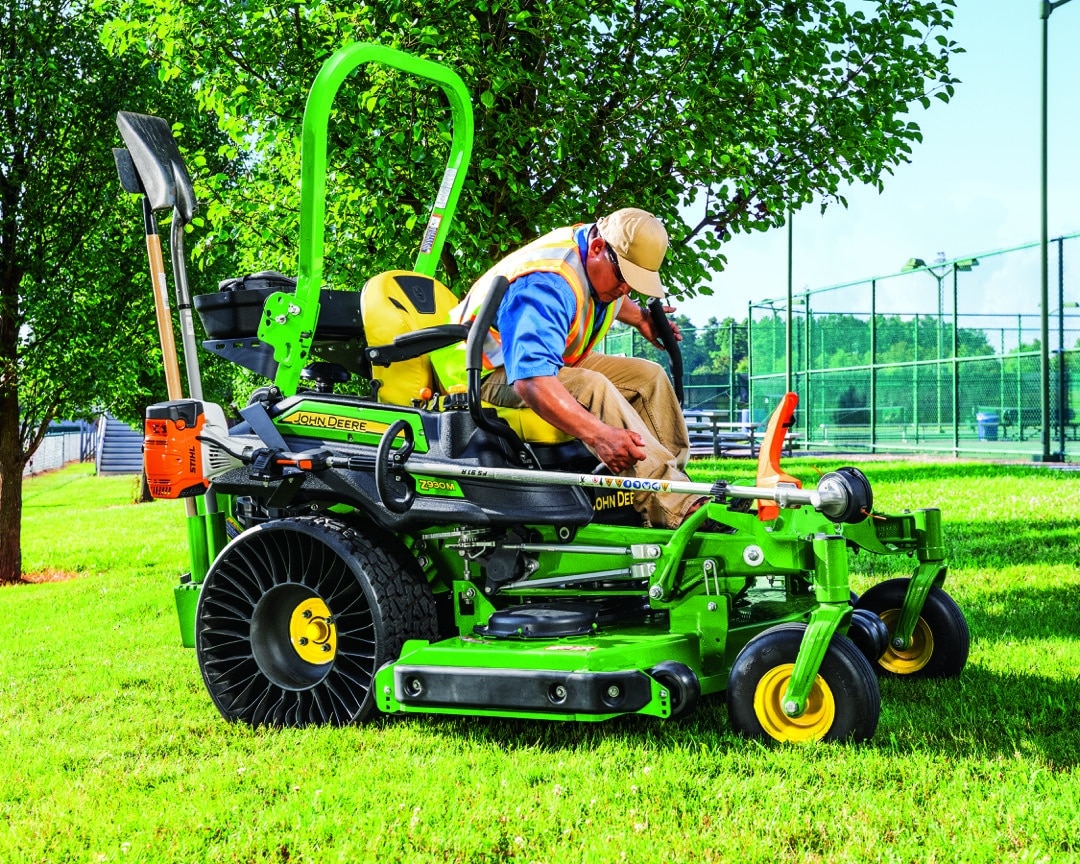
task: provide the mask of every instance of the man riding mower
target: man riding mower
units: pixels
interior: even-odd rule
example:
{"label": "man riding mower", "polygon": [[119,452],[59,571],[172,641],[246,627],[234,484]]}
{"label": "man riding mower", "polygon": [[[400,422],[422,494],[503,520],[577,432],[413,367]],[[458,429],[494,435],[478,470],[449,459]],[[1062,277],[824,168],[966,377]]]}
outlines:
{"label": "man riding mower", "polygon": [[[874,512],[870,483],[856,467],[829,472],[808,490],[778,466],[786,432],[795,419],[796,396],[789,393],[771,417],[752,483],[613,475],[580,440],[571,439],[526,407],[490,406],[483,399],[484,346],[509,283],[504,274],[493,275],[468,321],[450,321],[458,301],[433,275],[472,152],[472,117],[468,93],[453,71],[376,45],[349,45],[328,60],[313,85],[304,117],[299,280],[264,273],[193,301],[208,337],[202,347],[270,378],[229,428],[222,408],[203,399],[193,340],[183,340],[189,392],[182,393],[166,305],[161,329],[170,399],[147,409],[144,463],[153,494],[186,501],[191,569],[176,591],[185,641],[193,645],[210,698],[226,718],[257,725],[349,724],[388,714],[427,713],[595,721],[633,713],[675,719],[689,714],[703,695],[725,692],[733,729],[767,741],[865,740],[874,734],[881,707],[876,676],[954,676],[965,667],[969,638],[963,615],[941,587],[946,572],[939,511],[931,508],[888,514]],[[321,285],[328,115],[334,94],[349,73],[368,61],[382,63],[439,84],[449,99],[455,128],[450,162],[413,269],[372,275],[361,291],[327,290]],[[157,247],[153,212],[173,211],[172,263],[182,324],[189,309],[181,230],[195,210],[191,182],[165,121],[122,112],[118,120],[127,149],[116,154],[124,188],[143,195],[152,268]],[[884,581],[856,598],[850,588],[849,553],[911,556],[912,576]],[[644,524],[634,504],[657,492],[701,502],[675,524]],[[464,383],[443,393],[431,361],[445,351],[464,351]],[[371,395],[362,397],[334,391],[351,376],[369,381]]]}

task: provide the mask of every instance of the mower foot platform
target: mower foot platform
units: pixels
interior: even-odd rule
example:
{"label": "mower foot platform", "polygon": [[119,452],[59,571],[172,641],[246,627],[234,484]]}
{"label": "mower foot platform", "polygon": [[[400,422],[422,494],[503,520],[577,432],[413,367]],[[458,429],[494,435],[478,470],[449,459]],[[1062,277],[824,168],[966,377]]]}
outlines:
{"label": "mower foot platform", "polygon": [[[375,680],[378,709],[386,713],[445,713],[539,719],[601,721],[630,713],[669,718],[680,698],[663,672],[673,656],[700,666],[697,647],[690,638],[678,634],[638,632],[636,628],[632,639],[614,634],[566,639],[491,640],[459,636],[435,643],[411,641],[404,646],[400,660],[382,667]],[[682,666],[693,676],[690,664]]]}
{"label": "mower foot platform", "polygon": [[400,664],[394,667],[394,699],[404,708],[462,707],[471,710],[482,708],[519,713],[610,715],[641,711],[653,700],[652,679],[644,672],[637,670],[621,672],[569,672],[558,670],[477,669],[473,668],[405,665]]}

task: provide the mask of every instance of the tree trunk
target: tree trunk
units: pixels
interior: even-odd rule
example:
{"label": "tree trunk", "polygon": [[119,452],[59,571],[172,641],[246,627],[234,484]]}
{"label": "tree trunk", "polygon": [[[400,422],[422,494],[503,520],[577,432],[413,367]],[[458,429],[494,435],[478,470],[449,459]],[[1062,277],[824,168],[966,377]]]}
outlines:
{"label": "tree trunk", "polygon": [[141,476],[140,485],[140,490],[137,503],[149,503],[155,500],[152,495],[150,489],[146,473],[144,468]]}
{"label": "tree trunk", "polygon": [[8,388],[0,388],[0,584],[18,582],[22,579],[21,558],[22,472],[25,463],[19,432],[18,400],[14,391]]}

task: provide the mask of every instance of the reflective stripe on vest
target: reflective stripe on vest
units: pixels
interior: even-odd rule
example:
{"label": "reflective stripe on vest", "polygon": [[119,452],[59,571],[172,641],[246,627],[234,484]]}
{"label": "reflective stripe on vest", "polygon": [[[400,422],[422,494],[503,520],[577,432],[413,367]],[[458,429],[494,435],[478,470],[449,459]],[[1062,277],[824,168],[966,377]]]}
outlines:
{"label": "reflective stripe on vest", "polygon": [[[622,298],[608,305],[598,326],[596,322],[597,305],[592,299],[585,270],[574,234],[579,225],[555,230],[541,237],[500,261],[475,282],[463,301],[450,314],[450,320],[460,323],[472,322],[487,295],[493,277],[503,275],[511,282],[532,272],[548,272],[560,275],[571,288],[575,297],[576,307],[562,355],[565,365],[574,366],[581,362],[609,329],[621,304]],[[489,371],[504,364],[501,341],[494,326],[485,341],[484,369]]]}

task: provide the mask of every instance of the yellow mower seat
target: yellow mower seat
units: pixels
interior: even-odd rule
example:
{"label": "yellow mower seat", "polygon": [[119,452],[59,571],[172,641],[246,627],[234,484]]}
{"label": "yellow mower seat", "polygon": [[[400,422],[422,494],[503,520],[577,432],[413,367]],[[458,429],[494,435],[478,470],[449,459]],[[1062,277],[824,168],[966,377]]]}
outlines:
{"label": "yellow mower seat", "polygon": [[[419,273],[398,270],[386,272],[373,277],[364,285],[361,295],[361,311],[367,343],[371,345],[388,345],[401,334],[447,323],[449,313],[458,303],[457,298],[437,280]],[[412,405],[413,400],[429,398],[432,393],[440,390],[431,362],[425,354],[412,359],[396,362],[385,368],[378,391],[379,401],[404,406]],[[572,440],[570,436],[545,421],[529,408],[510,408],[491,406],[484,402],[485,407],[493,407],[523,441],[536,444],[557,444]]]}

